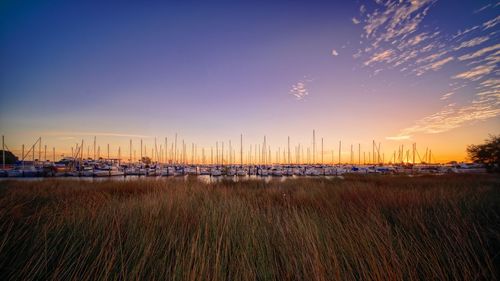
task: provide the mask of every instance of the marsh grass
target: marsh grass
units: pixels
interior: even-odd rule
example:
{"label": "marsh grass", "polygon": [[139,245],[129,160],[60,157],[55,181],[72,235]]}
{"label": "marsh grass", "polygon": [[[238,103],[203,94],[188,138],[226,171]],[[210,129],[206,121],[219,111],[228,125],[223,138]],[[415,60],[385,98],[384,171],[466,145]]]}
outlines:
{"label": "marsh grass", "polygon": [[500,231],[500,179],[493,176],[389,177],[369,176],[340,179],[297,179],[280,182],[247,181],[237,182],[225,181],[209,184],[192,179],[186,181],[172,180],[109,181],[101,182],[46,180],[33,182],[15,181],[0,181],[0,280],[496,280],[499,273]]}

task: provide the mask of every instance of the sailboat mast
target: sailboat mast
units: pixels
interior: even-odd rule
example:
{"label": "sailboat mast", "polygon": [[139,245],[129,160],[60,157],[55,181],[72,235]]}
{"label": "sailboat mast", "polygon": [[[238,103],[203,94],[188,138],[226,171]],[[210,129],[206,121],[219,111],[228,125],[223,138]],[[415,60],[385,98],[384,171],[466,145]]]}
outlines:
{"label": "sailboat mast", "polygon": [[2,135],[2,166],[4,171],[5,169],[6,162],[5,159],[5,144],[4,135]]}
{"label": "sailboat mast", "polygon": [[39,139],[39,146],[38,157],[39,155],[38,160],[39,163],[41,160],[41,144],[42,146],[41,136]]}
{"label": "sailboat mast", "polygon": [[291,163],[290,160],[291,162],[290,155],[290,136],[288,136],[288,162],[289,166]]}
{"label": "sailboat mast", "polygon": [[321,164],[324,165],[324,147],[323,136],[321,139]]}
{"label": "sailboat mast", "polygon": [[174,163],[177,164],[177,133],[175,134],[174,147]]}
{"label": "sailboat mast", "polygon": [[361,156],[360,158],[361,152],[361,146],[359,142],[358,147],[358,165],[362,164],[361,163]]}
{"label": "sailboat mast", "polygon": [[313,164],[315,164],[315,156],[316,152],[315,147],[316,149],[315,144],[316,144],[315,141],[315,130],[313,130],[313,146],[312,153],[313,151],[312,160]]}
{"label": "sailboat mast", "polygon": [[339,142],[339,166],[341,163],[341,139]]}

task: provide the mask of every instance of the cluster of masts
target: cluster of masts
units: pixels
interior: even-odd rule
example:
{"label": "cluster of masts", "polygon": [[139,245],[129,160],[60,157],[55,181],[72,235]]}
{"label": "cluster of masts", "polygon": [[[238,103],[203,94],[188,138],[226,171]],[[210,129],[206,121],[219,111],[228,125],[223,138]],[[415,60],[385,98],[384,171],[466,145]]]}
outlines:
{"label": "cluster of masts", "polygon": [[347,162],[342,155],[342,142],[339,141],[338,161],[337,163],[332,150],[331,162],[326,163],[323,138],[321,138],[321,155],[317,158],[315,130],[314,129],[312,147],[307,147],[305,154],[303,145],[298,144],[292,154],[289,136],[286,149],[271,150],[265,135],[262,144],[250,145],[248,151],[244,151],[243,135],[240,135],[239,157],[231,142],[225,147],[223,142],[216,142],[215,147],[210,147],[210,158],[203,147],[200,156],[197,145],[191,143],[191,154],[187,153],[188,145],[184,140],[178,143],[177,134],[169,146],[168,138],[160,145],[155,137],[151,154],[147,154],[148,148],[140,139],[140,156],[138,160],[131,139],[129,145],[129,159],[123,159],[121,147],[118,147],[118,157],[111,157],[109,144],[107,144],[106,157],[101,157],[101,148],[94,137],[91,155],[91,146],[85,146],[84,140],[72,147],[70,156],[61,155],[62,159],[56,160],[55,147],[52,148],[52,162],[47,156],[47,145],[42,146],[41,136],[29,147],[22,146],[19,160],[13,165],[6,166],[6,151],[9,151],[2,135],[3,166],[0,170],[0,177],[44,177],[75,176],[82,177],[139,176],[181,176],[185,175],[240,176],[339,176],[345,173],[401,173],[405,174],[424,173],[442,174],[451,172],[484,173],[485,169],[480,165],[458,164],[431,164],[433,159],[431,151],[427,149],[422,158],[414,143],[410,151],[401,146],[392,154],[392,158],[387,163],[380,143],[372,142],[372,151],[368,151],[368,162],[364,151],[362,155],[361,145],[358,144],[357,156],[354,150],[354,145],[350,146],[350,157]]}
{"label": "cluster of masts", "polygon": [[[357,147],[357,151],[352,143],[350,147],[349,158],[342,151],[342,140],[338,144],[338,152],[335,158],[335,149],[331,149],[331,154],[324,151],[324,139],[321,137],[320,153],[319,158],[316,143],[316,130],[312,132],[312,147],[305,147],[299,143],[292,148],[290,144],[290,137],[288,137],[286,148],[279,147],[273,151],[265,135],[262,143],[250,145],[245,149],[243,145],[243,134],[240,135],[239,151],[235,148],[230,139],[226,147],[224,142],[217,142],[207,150],[204,146],[200,149],[197,144],[191,142],[190,153],[188,153],[189,146],[183,139],[178,141],[177,133],[171,142],[165,137],[162,144],[155,137],[153,147],[148,147],[140,138],[139,154],[135,149],[131,138],[129,142],[128,155],[123,155],[121,147],[118,147],[117,155],[111,156],[109,143],[104,154],[95,136],[91,145],[86,145],[83,139],[72,147],[70,155],[61,155],[61,158],[75,159],[76,162],[91,159],[114,159],[121,163],[139,163],[143,162],[181,165],[214,165],[218,166],[231,165],[261,165],[284,164],[290,165],[307,164],[325,165],[344,164],[403,164],[435,163],[431,150],[427,149],[422,156],[418,151],[415,142],[410,149],[405,149],[403,144],[394,151],[387,162],[385,153],[381,151],[381,143],[372,142],[371,151],[362,151],[360,143]],[[32,145],[27,147],[23,144],[21,148],[19,162],[56,162],[56,148],[52,147],[52,152],[47,150],[47,145],[42,145],[42,139],[40,136]],[[2,152],[9,150],[5,142],[4,136],[2,136]],[[2,156],[3,164],[5,168],[5,156]]]}
{"label": "cluster of masts", "polygon": [[[288,136],[286,147],[279,147],[273,150],[264,135],[262,143],[250,145],[245,148],[243,144],[243,137],[241,133],[239,147],[234,147],[230,139],[227,143],[217,141],[211,148],[200,147],[194,143],[188,144],[184,139],[178,140],[177,133],[171,142],[167,137],[160,142],[155,137],[152,147],[148,147],[140,138],[139,154],[135,148],[131,138],[128,149],[124,154],[119,146],[117,152],[113,157],[110,153],[110,145],[106,144],[106,151],[102,150],[95,137],[90,145],[85,143],[83,139],[71,147],[71,155],[60,155],[60,158],[56,159],[56,148],[52,146],[52,151],[48,151],[47,145],[43,145],[41,136],[30,146],[21,145],[19,161],[23,164],[27,162],[34,163],[54,162],[63,158],[72,159],[76,162],[82,162],[86,160],[112,160],[119,163],[148,163],[175,165],[213,165],[217,166],[234,165],[330,165],[339,164],[375,165],[394,164],[427,164],[436,163],[431,150],[426,148],[425,154],[420,155],[415,142],[409,150],[402,145],[386,159],[386,155],[381,149],[381,143],[377,143],[373,139],[371,150],[362,151],[360,143],[356,147],[350,143],[350,153],[344,153],[342,149],[342,140],[338,144],[338,152],[335,156],[335,149],[325,153],[323,136],[321,139],[319,157],[316,142],[316,133],[313,129],[312,136],[312,146],[305,146],[300,143],[292,147]],[[9,150],[2,135],[3,166],[5,170],[5,151]]]}

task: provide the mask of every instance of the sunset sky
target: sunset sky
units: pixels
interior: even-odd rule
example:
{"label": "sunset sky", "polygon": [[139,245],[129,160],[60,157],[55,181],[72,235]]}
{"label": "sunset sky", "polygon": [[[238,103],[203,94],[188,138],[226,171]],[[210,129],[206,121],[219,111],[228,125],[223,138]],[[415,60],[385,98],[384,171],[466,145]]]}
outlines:
{"label": "sunset sky", "polygon": [[338,141],[343,140],[345,153],[358,144],[368,153],[374,139],[389,156],[402,144],[408,149],[415,141],[421,154],[427,147],[432,149],[436,161],[464,160],[466,145],[481,142],[491,134],[500,134],[500,39],[500,2],[479,0],[343,1],[7,1],[0,3],[0,131],[11,151],[19,151],[22,144],[30,145],[41,135],[44,144],[66,155],[71,147],[83,139],[88,146],[95,135],[102,148],[109,143],[115,153],[119,146],[127,152],[130,138],[136,147],[141,137],[150,147],[156,136],[160,141],[178,134],[179,139],[208,149],[218,141],[233,141],[233,147],[239,148],[239,137],[244,134],[244,147],[261,143],[265,134],[273,151],[284,148],[290,135],[292,145],[312,146],[312,130],[316,129],[317,145],[324,138],[326,153],[330,158],[332,147],[337,158]]}

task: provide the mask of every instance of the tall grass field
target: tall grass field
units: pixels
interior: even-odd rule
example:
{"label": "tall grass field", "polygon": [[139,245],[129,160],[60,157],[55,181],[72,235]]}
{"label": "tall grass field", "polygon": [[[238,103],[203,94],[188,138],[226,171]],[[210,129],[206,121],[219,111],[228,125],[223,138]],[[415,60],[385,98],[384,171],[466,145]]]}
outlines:
{"label": "tall grass field", "polygon": [[195,179],[154,179],[92,182],[71,180],[0,181],[0,280],[497,280],[500,273],[500,177],[491,175],[413,176],[349,176],[344,179],[304,178],[265,182],[257,180],[205,183]]}

